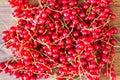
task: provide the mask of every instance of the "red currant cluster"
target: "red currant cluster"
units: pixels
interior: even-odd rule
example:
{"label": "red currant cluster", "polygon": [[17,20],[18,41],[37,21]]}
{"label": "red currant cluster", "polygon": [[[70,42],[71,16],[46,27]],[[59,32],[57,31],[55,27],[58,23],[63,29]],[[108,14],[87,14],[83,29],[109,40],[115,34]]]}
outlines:
{"label": "red currant cluster", "polygon": [[5,44],[6,48],[10,48],[14,57],[11,59],[5,62],[0,64],[0,72],[4,71],[4,72],[14,76],[22,80],[34,80],[42,78],[46,79],[50,76],[54,77],[57,80],[83,80],[81,79],[85,78],[88,80],[99,80],[102,73],[105,76],[110,78],[110,80],[115,80],[115,74],[113,62],[114,50],[114,46],[116,43],[115,39],[113,37],[114,34],[117,33],[117,29],[115,27],[111,27],[109,24],[115,17],[115,16],[110,9],[110,7],[113,3],[113,1],[111,0],[83,0],[85,1],[77,0],[38,0],[38,4],[32,5],[29,4],[29,0],[9,0],[9,2],[12,6],[14,8],[13,15],[15,17],[17,17],[18,21],[16,25],[11,27],[10,29],[3,32],[3,38],[2,38]]}

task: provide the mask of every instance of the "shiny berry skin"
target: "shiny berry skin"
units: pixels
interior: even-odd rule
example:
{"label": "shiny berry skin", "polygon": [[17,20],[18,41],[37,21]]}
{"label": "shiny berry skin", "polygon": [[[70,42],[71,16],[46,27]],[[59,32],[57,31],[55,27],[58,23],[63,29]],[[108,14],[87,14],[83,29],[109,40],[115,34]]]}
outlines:
{"label": "shiny berry skin", "polygon": [[15,78],[22,80],[30,80],[45,79],[49,79],[50,76],[54,76],[58,80],[72,80],[77,78],[81,78],[81,74],[85,76],[87,80],[100,80],[100,75],[98,74],[103,74],[108,77],[108,75],[111,80],[115,80],[116,77],[114,67],[112,63],[113,58],[115,55],[115,49],[114,45],[118,42],[112,37],[118,32],[116,27],[109,25],[109,21],[110,22],[117,17],[115,15],[110,8],[113,4],[113,0],[86,0],[83,2],[80,0],[39,0],[38,3],[33,4],[33,1],[31,4],[30,0],[7,0],[13,9],[12,15],[18,20],[16,25],[12,26],[7,30],[3,31],[3,35],[2,39],[6,48],[10,49],[13,56],[10,60],[0,63],[0,72],[4,72],[15,76]]}

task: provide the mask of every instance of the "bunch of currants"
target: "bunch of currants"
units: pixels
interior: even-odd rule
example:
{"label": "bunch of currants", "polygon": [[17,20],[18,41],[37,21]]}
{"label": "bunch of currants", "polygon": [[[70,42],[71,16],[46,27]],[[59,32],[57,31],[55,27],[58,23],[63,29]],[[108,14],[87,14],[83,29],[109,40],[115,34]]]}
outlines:
{"label": "bunch of currants", "polygon": [[100,80],[101,74],[102,74],[111,80],[115,80],[116,76],[115,74],[113,62],[114,52],[116,41],[113,36],[117,33],[117,28],[108,24],[116,17],[111,10],[109,6],[113,5],[113,0],[36,0],[38,3],[30,5],[30,0],[8,0],[11,6],[14,10],[12,14],[18,20],[15,26],[11,26],[9,30],[3,31],[3,39],[5,47],[11,49],[13,56],[13,58],[6,61],[0,64],[0,72],[4,72],[13,75],[17,78],[21,80],[35,80],[40,79],[44,80],[52,76],[57,80],[80,80],[84,79],[89,80]]}

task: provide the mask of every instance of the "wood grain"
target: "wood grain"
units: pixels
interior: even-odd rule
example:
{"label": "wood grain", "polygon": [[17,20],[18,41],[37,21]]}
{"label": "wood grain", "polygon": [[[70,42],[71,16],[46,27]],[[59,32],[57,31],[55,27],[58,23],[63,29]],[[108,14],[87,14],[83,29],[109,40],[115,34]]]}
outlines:
{"label": "wood grain", "polygon": [[[118,41],[120,42],[120,0],[114,0],[115,4],[111,7],[112,11],[116,14],[116,19],[111,22],[111,26],[116,26],[118,29],[118,33],[114,36],[116,36]],[[117,80],[120,80],[120,48],[115,49],[117,50],[117,51],[114,58],[114,65],[117,77]],[[120,45],[120,43],[117,43],[117,45]]]}

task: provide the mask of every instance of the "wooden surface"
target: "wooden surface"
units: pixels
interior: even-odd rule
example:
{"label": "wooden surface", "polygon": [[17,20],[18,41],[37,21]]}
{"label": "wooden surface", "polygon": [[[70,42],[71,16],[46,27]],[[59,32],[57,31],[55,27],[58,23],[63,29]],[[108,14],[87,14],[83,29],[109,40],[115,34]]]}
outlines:
{"label": "wooden surface", "polygon": [[[4,30],[9,28],[10,26],[11,25],[15,23],[14,19],[12,19],[11,14],[10,16],[11,12],[10,7],[9,8],[8,4],[4,4],[4,5],[2,4],[6,2],[4,0],[0,0],[0,42],[1,40],[1,32]],[[112,26],[116,26],[118,29],[118,33],[115,35],[118,41],[120,42],[120,0],[114,0],[115,3],[114,6],[111,7],[111,8],[116,15],[118,17],[112,22],[111,23]],[[117,75],[117,79],[115,80],[120,80],[120,48],[116,48],[116,52],[114,60],[115,70]],[[10,77],[7,75],[2,73],[1,75],[0,73],[0,80],[16,80],[12,77]],[[7,57],[9,52],[7,50],[6,54],[4,54],[0,52],[0,61],[1,61]],[[117,45],[120,45],[120,43],[117,43]],[[107,80],[103,78],[102,80]],[[0,43],[1,45],[1,41]],[[2,55],[2,59],[1,57]],[[6,56],[3,56],[4,55]]]}
{"label": "wooden surface", "polygon": [[[116,26],[118,29],[118,33],[114,36],[116,36],[118,41],[120,42],[120,0],[114,0],[115,3],[114,6],[111,7],[112,11],[116,14],[116,18],[112,23],[111,21],[111,25]],[[115,70],[117,75],[117,80],[120,80],[120,48],[117,48],[116,50],[116,54],[114,58],[115,58],[114,61]],[[118,43],[116,44],[120,46],[120,43]]]}

